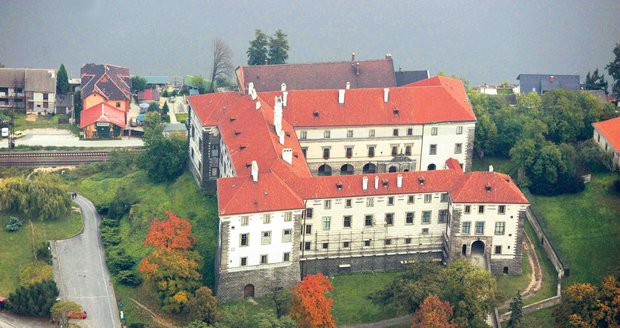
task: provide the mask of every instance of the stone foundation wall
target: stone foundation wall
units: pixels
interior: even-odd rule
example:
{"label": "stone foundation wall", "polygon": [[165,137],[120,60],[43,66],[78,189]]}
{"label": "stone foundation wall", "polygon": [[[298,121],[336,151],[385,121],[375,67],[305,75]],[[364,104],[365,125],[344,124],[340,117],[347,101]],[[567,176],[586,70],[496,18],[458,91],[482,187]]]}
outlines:
{"label": "stone foundation wall", "polygon": [[226,302],[236,300],[240,300],[244,298],[244,287],[249,284],[254,285],[254,296],[259,297],[268,295],[275,287],[288,288],[300,281],[300,269],[299,264],[294,262],[289,265],[282,267],[269,267],[261,269],[232,272],[220,271],[218,279],[217,296],[221,302]]}
{"label": "stone foundation wall", "polygon": [[406,263],[401,263],[403,262],[426,259],[444,260],[444,255],[442,251],[437,252],[406,254],[385,255],[342,258],[316,259],[312,260],[301,260],[301,272],[302,276],[310,274],[315,274],[320,272],[326,275],[334,275],[342,273],[391,270],[404,269]]}

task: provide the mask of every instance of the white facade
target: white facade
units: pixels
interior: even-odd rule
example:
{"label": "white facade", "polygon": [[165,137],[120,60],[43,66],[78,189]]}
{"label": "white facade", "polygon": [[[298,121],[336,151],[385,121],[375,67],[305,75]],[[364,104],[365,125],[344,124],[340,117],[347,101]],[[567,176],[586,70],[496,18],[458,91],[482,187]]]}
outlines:
{"label": "white facade", "polygon": [[620,168],[620,149],[615,149],[607,139],[595,128],[593,134],[594,141],[597,143],[602,150],[611,155],[612,167],[616,169]]}
{"label": "white facade", "polygon": [[468,159],[467,154],[469,150],[469,131],[475,130],[475,123],[471,122],[452,122],[448,123],[424,124],[423,129],[421,159],[421,170],[439,169],[443,169],[443,166],[447,159],[452,158],[457,159],[464,169],[470,167],[471,163],[467,163]]}

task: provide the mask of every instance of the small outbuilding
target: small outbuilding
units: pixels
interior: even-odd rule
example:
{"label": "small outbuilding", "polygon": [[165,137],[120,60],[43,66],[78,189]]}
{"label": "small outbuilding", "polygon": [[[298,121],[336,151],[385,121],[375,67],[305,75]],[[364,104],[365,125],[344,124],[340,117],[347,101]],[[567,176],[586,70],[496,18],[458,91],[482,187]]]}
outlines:
{"label": "small outbuilding", "polygon": [[84,133],[84,137],[88,139],[105,139],[120,138],[126,125],[126,115],[124,111],[102,102],[86,109],[81,112],[80,123],[80,127]]}

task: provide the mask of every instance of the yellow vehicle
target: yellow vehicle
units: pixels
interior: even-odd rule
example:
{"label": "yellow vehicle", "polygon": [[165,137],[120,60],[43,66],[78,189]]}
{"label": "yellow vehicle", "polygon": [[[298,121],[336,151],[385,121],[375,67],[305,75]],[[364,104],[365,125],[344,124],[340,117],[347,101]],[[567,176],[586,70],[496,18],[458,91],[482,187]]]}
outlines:
{"label": "yellow vehicle", "polygon": [[24,137],[25,135],[26,134],[22,131],[15,131],[13,135],[14,140],[15,139],[18,139]]}

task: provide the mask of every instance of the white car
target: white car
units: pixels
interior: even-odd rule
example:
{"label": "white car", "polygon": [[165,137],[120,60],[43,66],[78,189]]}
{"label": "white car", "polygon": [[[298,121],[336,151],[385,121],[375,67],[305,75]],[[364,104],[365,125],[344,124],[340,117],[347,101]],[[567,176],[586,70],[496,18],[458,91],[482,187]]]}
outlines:
{"label": "white car", "polygon": [[5,128],[7,127],[1,129],[1,134],[2,138],[7,138],[9,135],[9,128]]}

